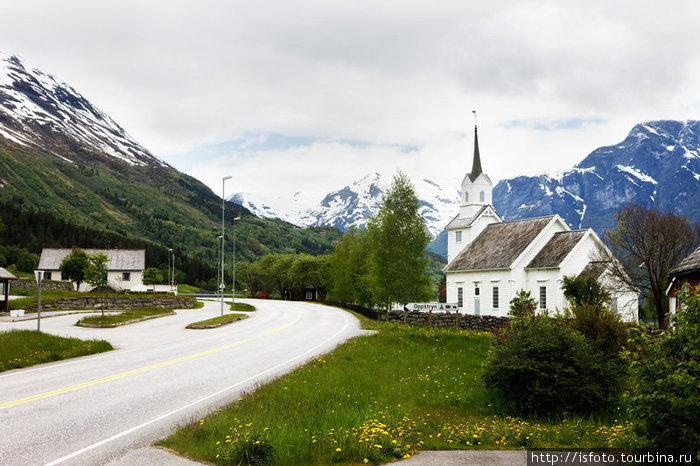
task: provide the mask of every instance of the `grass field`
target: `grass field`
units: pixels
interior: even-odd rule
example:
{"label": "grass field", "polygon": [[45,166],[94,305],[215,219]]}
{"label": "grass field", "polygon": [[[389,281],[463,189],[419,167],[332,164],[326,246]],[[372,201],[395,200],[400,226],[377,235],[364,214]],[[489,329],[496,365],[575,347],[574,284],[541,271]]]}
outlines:
{"label": "grass field", "polygon": [[171,309],[148,307],[142,309],[126,311],[112,314],[113,313],[102,315],[85,317],[77,322],[76,325],[80,325],[87,324],[108,327],[127,324],[133,321],[138,321],[147,317],[160,317],[175,314]]}
{"label": "grass field", "polygon": [[194,458],[221,464],[239,464],[242,458],[259,458],[275,464],[357,464],[382,462],[409,456],[422,449],[607,448],[628,446],[633,440],[629,423],[615,417],[548,419],[521,419],[504,415],[481,383],[482,364],[491,343],[491,335],[486,333],[407,327],[374,322],[377,334],[353,339],[326,356],[317,358],[286,376],[262,387],[215,414],[181,429],[160,444]]}
{"label": "grass field", "polygon": [[0,372],[12,369],[32,366],[38,364],[112,350],[112,347],[107,341],[93,340],[86,341],[75,338],[65,338],[28,330],[13,330],[6,332],[0,333]]}
{"label": "grass field", "polygon": [[240,302],[235,302],[237,303],[230,303],[230,310],[240,312],[251,312],[256,310],[256,308],[252,305]]}

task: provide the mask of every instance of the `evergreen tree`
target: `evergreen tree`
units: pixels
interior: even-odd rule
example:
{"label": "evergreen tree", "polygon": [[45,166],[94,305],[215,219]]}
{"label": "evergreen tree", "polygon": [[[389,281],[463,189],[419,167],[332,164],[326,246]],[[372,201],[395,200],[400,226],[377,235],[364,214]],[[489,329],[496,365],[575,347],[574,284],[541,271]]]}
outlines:
{"label": "evergreen tree", "polygon": [[368,221],[367,236],[370,253],[369,258],[369,283],[376,303],[384,306],[387,312],[393,303],[427,300],[432,295],[430,279],[426,274],[428,259],[423,255],[430,238],[423,220],[418,211],[419,203],[414,188],[406,175],[400,172],[394,178],[391,187],[385,195],[377,215]]}

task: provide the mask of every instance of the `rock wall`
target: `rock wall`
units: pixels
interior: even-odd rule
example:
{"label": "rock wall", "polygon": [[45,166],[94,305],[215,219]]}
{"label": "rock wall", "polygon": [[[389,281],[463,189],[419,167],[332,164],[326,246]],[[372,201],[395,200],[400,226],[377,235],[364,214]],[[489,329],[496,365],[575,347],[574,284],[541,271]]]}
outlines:
{"label": "rock wall", "polygon": [[480,316],[456,313],[437,313],[410,311],[390,311],[388,317],[389,322],[398,322],[405,323],[409,325],[420,325],[443,328],[456,328],[468,330],[473,330],[490,331],[507,323],[512,319],[509,317],[501,317],[480,315]]}
{"label": "rock wall", "polygon": [[[73,290],[73,283],[71,282],[44,280],[42,283],[42,290]],[[32,280],[22,279],[16,280],[11,280],[11,289],[22,290],[37,289],[36,281]]]}
{"label": "rock wall", "polygon": [[170,298],[166,297],[118,298],[82,297],[83,298],[66,299],[52,303],[42,304],[42,310],[77,310],[100,309],[103,304],[105,309],[116,310],[127,310],[138,309],[146,307],[152,307],[172,309],[185,309],[194,308],[196,304],[196,298],[188,296]]}

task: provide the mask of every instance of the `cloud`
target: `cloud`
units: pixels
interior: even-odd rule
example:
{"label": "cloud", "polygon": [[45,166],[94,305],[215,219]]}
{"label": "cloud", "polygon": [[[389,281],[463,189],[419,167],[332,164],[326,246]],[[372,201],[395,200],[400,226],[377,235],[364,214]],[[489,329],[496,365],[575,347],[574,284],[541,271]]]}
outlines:
{"label": "cloud", "polygon": [[658,8],[656,1],[636,0],[463,2],[458,0],[381,2],[359,1],[147,1],[28,0],[21,2],[0,0],[5,16],[0,41],[6,51],[22,55],[26,62],[64,79],[114,119],[155,154],[197,176],[215,180],[222,169],[249,174],[263,173],[254,186],[273,192],[320,184],[356,173],[403,166],[457,181],[468,167],[471,144],[471,109],[477,109],[485,169],[495,178],[568,168],[598,146],[618,142],[639,120],[696,118],[700,102],[700,51],[696,46],[696,18],[700,17],[700,1],[680,0],[671,8]]}

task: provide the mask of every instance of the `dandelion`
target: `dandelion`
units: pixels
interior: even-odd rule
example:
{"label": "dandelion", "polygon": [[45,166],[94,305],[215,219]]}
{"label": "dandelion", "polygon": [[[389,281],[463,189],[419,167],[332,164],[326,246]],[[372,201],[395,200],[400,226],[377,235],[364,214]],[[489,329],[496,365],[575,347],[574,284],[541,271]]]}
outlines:
{"label": "dandelion", "polygon": [[370,463],[369,462],[368,458],[364,458],[363,461],[364,464]]}
{"label": "dandelion", "polygon": [[341,452],[342,450],[340,447],[338,448],[336,448],[335,452]]}

